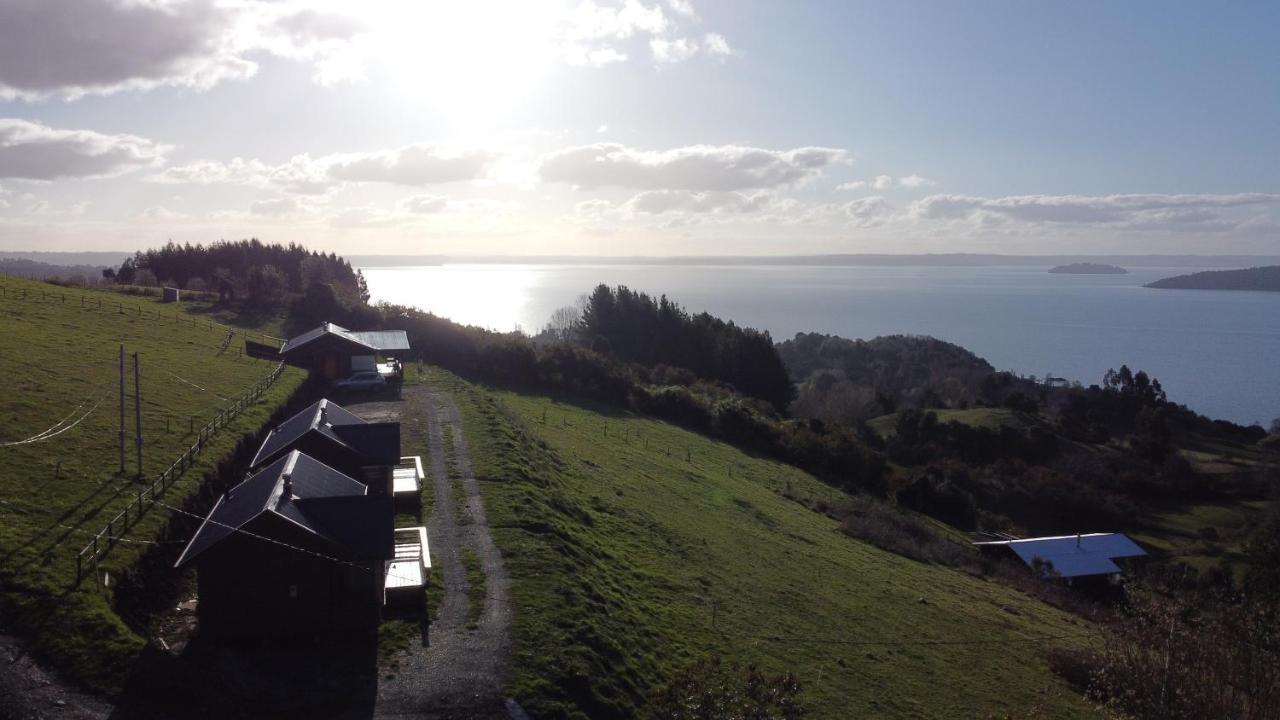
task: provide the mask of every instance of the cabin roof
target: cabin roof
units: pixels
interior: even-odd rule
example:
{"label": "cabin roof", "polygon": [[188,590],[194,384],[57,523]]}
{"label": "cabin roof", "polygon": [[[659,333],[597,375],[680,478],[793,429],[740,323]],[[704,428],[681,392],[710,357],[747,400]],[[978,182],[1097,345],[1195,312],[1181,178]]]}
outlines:
{"label": "cabin roof", "polygon": [[281,355],[287,355],[306,345],[327,336],[337,337],[372,353],[384,351],[410,350],[406,332],[402,330],[364,331],[352,331],[332,323],[326,322],[319,326],[287,340],[279,351]]}
{"label": "cabin roof", "polygon": [[1006,546],[1030,567],[1037,557],[1042,561],[1052,563],[1054,571],[1062,577],[1075,577],[1118,573],[1121,569],[1114,562],[1114,558],[1139,557],[1148,554],[1127,536],[1121,533],[1091,533],[1086,534],[981,542],[973,544],[986,547]]}
{"label": "cabin roof", "polygon": [[378,522],[376,513],[386,513],[380,502],[384,498],[369,498],[365,485],[298,451],[293,451],[245,479],[221,497],[190,541],[175,565],[180,568],[262,515],[270,513],[285,519],[307,532],[335,543],[356,557],[380,556],[380,548],[391,546],[390,529],[383,530],[384,522]]}
{"label": "cabin roof", "polygon": [[394,423],[369,423],[327,399],[321,399],[278,425],[270,431],[251,462],[251,468],[272,461],[283,452],[291,448],[309,433],[315,433],[352,454],[381,464],[394,465],[399,461],[399,426]]}

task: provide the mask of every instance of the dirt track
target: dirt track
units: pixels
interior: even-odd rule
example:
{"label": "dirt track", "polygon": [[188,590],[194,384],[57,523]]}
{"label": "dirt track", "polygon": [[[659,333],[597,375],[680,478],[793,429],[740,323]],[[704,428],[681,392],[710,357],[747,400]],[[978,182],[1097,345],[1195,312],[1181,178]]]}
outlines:
{"label": "dirt track", "polygon": [[[429,479],[433,484],[434,504],[427,531],[434,561],[433,582],[444,582],[444,599],[430,627],[429,643],[401,658],[394,678],[380,678],[375,709],[376,717],[482,718],[524,718],[523,712],[502,693],[510,678],[512,609],[510,603],[510,582],[488,527],[479,487],[472,471],[468,446],[457,407],[449,393],[438,387],[405,386],[401,422],[408,424],[424,419],[430,454]],[[484,604],[477,623],[468,629],[468,589],[461,549],[470,549],[480,561],[485,580]],[[463,497],[454,497],[445,456],[445,433],[452,439],[454,470],[462,479]]]}

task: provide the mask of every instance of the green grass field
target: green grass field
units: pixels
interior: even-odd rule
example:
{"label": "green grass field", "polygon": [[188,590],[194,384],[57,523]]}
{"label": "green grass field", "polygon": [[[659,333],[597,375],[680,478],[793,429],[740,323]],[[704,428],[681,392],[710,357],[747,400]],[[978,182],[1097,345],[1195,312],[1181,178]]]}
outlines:
{"label": "green grass field", "polygon": [[[4,609],[5,630],[20,635],[67,676],[101,690],[116,690],[147,640],[125,625],[111,607],[114,584],[135,563],[170,516],[161,505],[150,508],[99,565],[105,588],[91,578],[74,588],[77,554],[144,486],[136,481],[132,361],[128,367],[127,429],[129,433],[126,472],[120,473],[117,445],[119,343],[140,354],[144,448],[143,476],[148,484],[194,442],[193,433],[273,369],[273,363],[241,356],[242,336],[222,351],[227,329],[185,306],[105,292],[62,288],[9,278],[0,280],[0,372],[8,386],[0,401],[0,506],[0,607]],[[266,395],[207,443],[198,461],[161,499],[175,506],[198,487],[205,472],[230,453],[243,435],[255,432],[304,380],[303,372],[288,368]],[[40,440],[40,434],[52,427],[55,433]]]}
{"label": "green grass field", "polygon": [[1048,705],[1044,717],[1089,717],[1092,710],[1049,671],[1045,655],[1050,645],[1089,643],[1094,631],[1081,621],[1008,588],[951,570],[908,560],[844,536],[832,520],[784,497],[781,493],[836,500],[839,493],[790,466],[756,457],[674,426],[605,408],[587,408],[543,397],[488,391],[434,370],[427,379],[453,389],[460,406],[491,525],[513,581],[516,616],[515,696],[537,717],[634,717],[648,693],[674,669],[705,655],[723,656],[798,675],[814,718],[978,718],[1020,714],[1033,706]]}

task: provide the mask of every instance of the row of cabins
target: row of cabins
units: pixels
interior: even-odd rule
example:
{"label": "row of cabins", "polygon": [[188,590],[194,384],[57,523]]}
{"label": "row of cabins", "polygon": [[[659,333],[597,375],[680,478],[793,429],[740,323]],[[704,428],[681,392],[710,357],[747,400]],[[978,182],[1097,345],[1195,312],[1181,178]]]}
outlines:
{"label": "row of cabins", "polygon": [[[196,567],[198,590],[197,611],[202,633],[220,637],[249,637],[353,631],[376,627],[387,603],[421,601],[430,564],[425,527],[394,528],[397,505],[417,505],[423,469],[419,457],[402,457],[399,422],[368,422],[324,398],[271,429],[251,461],[248,477],[223,493],[177,560],[176,568]],[[323,377],[350,367],[349,352],[379,352],[367,344],[338,351],[349,332],[329,324],[287,342],[283,348],[310,348],[314,352],[286,357],[286,362],[297,362]],[[407,349],[404,333],[380,333],[379,347]]]}

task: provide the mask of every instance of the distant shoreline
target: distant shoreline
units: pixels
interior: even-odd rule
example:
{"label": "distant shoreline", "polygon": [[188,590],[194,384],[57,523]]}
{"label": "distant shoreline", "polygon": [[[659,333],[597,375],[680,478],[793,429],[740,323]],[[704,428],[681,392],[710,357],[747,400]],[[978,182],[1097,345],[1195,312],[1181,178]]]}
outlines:
{"label": "distant shoreline", "polygon": [[1009,266],[1048,268],[1052,266],[1091,262],[1133,267],[1206,268],[1235,268],[1280,263],[1280,256],[1225,255],[1011,255],[955,253],[898,255],[886,254],[847,254],[756,256],[615,256],[547,255],[512,256],[506,255],[346,255],[347,259],[356,267],[423,266],[453,264],[507,265],[658,265],[681,266],[874,266],[968,267]]}
{"label": "distant shoreline", "polygon": [[1166,278],[1147,284],[1146,288],[1235,291],[1280,292],[1280,266],[1275,265],[1242,269],[1200,272]]}

